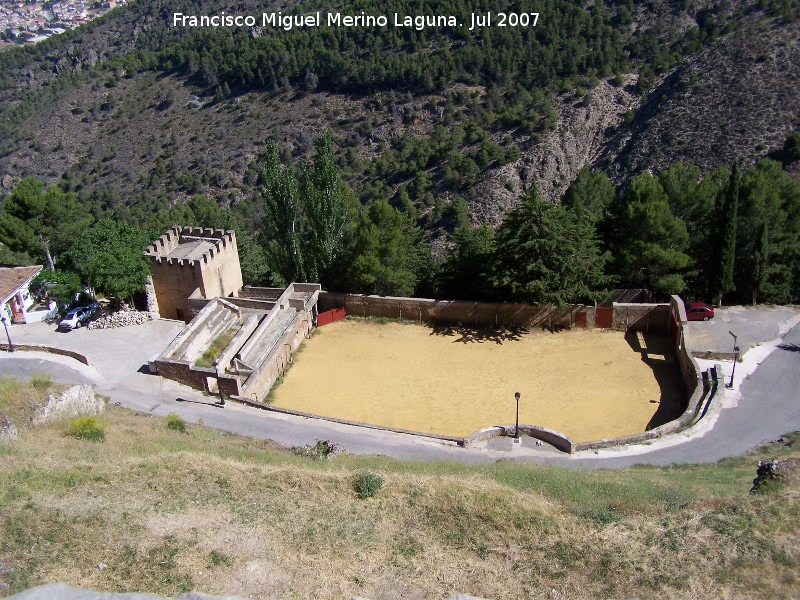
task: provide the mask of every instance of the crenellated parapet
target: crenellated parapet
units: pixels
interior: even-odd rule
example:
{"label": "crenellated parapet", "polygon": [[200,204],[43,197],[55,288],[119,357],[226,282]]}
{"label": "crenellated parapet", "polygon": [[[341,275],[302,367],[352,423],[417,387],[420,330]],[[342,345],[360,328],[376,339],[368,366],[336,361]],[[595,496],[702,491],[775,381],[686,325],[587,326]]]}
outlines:
{"label": "crenellated parapet", "polygon": [[[150,257],[151,261],[158,263],[165,262],[170,265],[192,266],[196,263],[206,266],[212,262],[219,255],[237,248],[234,230],[229,230],[195,227],[185,227],[175,226],[161,236],[145,249],[144,255]],[[193,251],[181,252],[181,246],[194,245]]]}
{"label": "crenellated parapet", "polygon": [[160,316],[190,321],[192,312],[188,298],[197,292],[201,298],[236,297],[242,285],[242,277],[235,234],[233,230],[176,226],[167,231],[146,248],[144,255],[150,259],[150,268]]}

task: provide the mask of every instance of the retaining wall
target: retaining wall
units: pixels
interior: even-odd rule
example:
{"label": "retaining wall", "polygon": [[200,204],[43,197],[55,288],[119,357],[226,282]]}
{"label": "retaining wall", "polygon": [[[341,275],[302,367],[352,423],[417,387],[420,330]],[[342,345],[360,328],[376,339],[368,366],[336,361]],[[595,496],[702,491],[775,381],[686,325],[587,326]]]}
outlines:
{"label": "retaining wall", "polygon": [[[522,303],[503,303],[374,296],[320,291],[318,311],[323,312],[337,308],[344,307],[348,315],[367,317],[380,317],[472,326],[539,327],[556,328],[595,327],[595,306],[571,305],[560,307],[553,305],[533,305]],[[626,331],[630,329],[666,333],[669,326],[670,304],[643,304],[615,303],[612,308],[612,329]]]}
{"label": "retaining wall", "polygon": [[[88,357],[80,353],[73,351],[45,345],[13,344],[14,350],[17,351],[45,352],[70,357],[88,366],[90,363]],[[6,343],[2,343],[0,346],[0,351],[4,351],[8,352],[10,346]]]}
{"label": "retaining wall", "polygon": [[503,326],[507,327],[540,326],[563,328],[571,328],[575,323],[577,313],[586,313],[590,317],[582,321],[593,323],[594,307],[579,305],[561,307],[550,305],[532,305],[520,303],[503,303],[374,296],[338,293],[334,292],[320,292],[319,301],[319,312],[327,311],[335,308],[344,307],[349,315],[366,317],[370,316],[475,326]]}

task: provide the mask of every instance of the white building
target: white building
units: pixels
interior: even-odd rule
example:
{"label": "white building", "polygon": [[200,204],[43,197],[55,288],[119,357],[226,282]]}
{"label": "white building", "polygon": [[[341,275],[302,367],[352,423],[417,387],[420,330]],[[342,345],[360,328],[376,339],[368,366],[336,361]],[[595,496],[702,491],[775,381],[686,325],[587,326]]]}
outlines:
{"label": "white building", "polygon": [[29,314],[28,310],[33,306],[34,301],[29,291],[29,287],[32,280],[42,269],[42,264],[32,266],[8,267],[0,267],[0,310],[0,317],[7,319],[9,323],[26,323],[44,320],[47,311],[37,311]]}

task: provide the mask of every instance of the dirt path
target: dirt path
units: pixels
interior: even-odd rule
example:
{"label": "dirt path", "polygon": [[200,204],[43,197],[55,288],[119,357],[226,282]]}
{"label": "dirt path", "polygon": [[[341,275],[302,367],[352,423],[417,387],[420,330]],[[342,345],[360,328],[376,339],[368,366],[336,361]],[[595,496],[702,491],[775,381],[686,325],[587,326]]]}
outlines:
{"label": "dirt path", "polygon": [[[677,366],[663,339],[640,336],[630,345],[622,333],[594,330],[581,330],[553,333],[536,331],[519,335],[432,328],[423,325],[346,320],[317,330],[313,338],[307,341],[282,383],[274,391],[275,406],[328,416],[410,430],[460,436],[491,425],[515,422],[514,391],[521,391],[520,423],[541,425],[564,433],[577,442],[643,432],[661,402],[679,404],[680,386]],[[644,354],[633,348],[643,346]]]}

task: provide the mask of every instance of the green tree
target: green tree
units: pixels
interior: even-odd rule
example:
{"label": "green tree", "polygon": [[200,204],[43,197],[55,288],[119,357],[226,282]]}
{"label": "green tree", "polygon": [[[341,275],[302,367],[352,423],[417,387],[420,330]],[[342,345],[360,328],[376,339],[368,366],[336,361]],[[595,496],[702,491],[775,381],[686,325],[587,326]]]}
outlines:
{"label": "green tree", "polygon": [[413,221],[392,207],[385,200],[377,200],[361,213],[355,234],[353,256],[348,276],[350,289],[361,293],[398,296],[409,296],[413,294],[419,278],[418,269],[423,253],[427,253],[422,232]]}
{"label": "green tree", "polygon": [[107,295],[127,300],[136,293],[144,290],[145,281],[150,272],[148,262],[142,254],[153,238],[153,234],[137,228],[110,220],[105,218],[79,236],[69,253],[68,257],[75,271],[91,286]]}
{"label": "green tree", "polygon": [[[737,285],[737,299],[741,302],[751,302],[754,294],[762,302],[788,303],[800,301],[800,183],[792,179],[782,168],[780,163],[769,159],[762,159],[755,165],[747,169],[741,179],[739,197],[736,239],[737,247],[734,275]],[[761,273],[754,259],[759,256],[762,239],[762,226],[768,224],[768,250],[766,274]],[[762,289],[758,289],[758,279],[761,275],[765,277]]]}
{"label": "green tree", "polygon": [[340,178],[332,148],[330,132],[326,131],[323,136],[315,140],[316,153],[311,168],[303,168],[302,199],[309,235],[309,246],[307,254],[308,273],[312,280],[321,282],[324,287],[329,287],[342,272],[340,264],[344,249],[345,237],[349,213],[347,198],[348,191]]}
{"label": "green tree", "polygon": [[752,304],[756,305],[759,297],[765,286],[769,260],[769,230],[768,223],[765,222],[761,225],[758,242],[754,254],[754,266],[752,292]]}
{"label": "green tree", "polygon": [[689,263],[690,258],[685,252],[688,246],[689,236],[684,222],[672,214],[666,193],[657,179],[648,173],[643,173],[632,181],[612,219],[612,251],[615,255],[614,270],[623,284],[632,287],[645,287],[662,296],[679,293],[687,286],[682,273]]}
{"label": "green tree", "polygon": [[716,274],[713,279],[714,291],[718,299],[717,305],[721,307],[723,294],[735,290],[734,277],[734,269],[736,253],[736,240],[737,218],[739,199],[740,173],[739,165],[735,164],[726,190],[721,196],[716,209],[717,224],[716,235],[717,241],[715,259]]}
{"label": "green tree", "polygon": [[603,271],[609,255],[601,253],[593,225],[581,220],[567,207],[544,200],[534,188],[521,201],[519,205],[507,214],[496,235],[496,273],[494,279],[497,288],[508,298],[535,304],[544,303],[564,304],[592,298],[609,282]]}
{"label": "green tree", "polygon": [[784,151],[788,157],[792,160],[800,159],[800,129],[792,133],[787,139],[784,145]]}
{"label": "green tree", "polygon": [[266,254],[271,266],[279,276],[280,283],[287,284],[293,281],[307,281],[303,237],[303,225],[298,182],[293,167],[281,165],[277,146],[274,141],[268,139],[258,182],[262,185],[261,196],[265,212],[263,231],[263,240]]}
{"label": "green tree", "polygon": [[596,224],[602,217],[615,198],[614,186],[605,174],[599,171],[584,167],[578,173],[577,177],[570,185],[563,199],[563,203],[574,212],[579,219],[587,219]]}
{"label": "green tree", "polygon": [[82,206],[77,203],[72,193],[66,193],[57,186],[51,185],[45,190],[41,181],[34,178],[24,178],[12,191],[0,209],[0,240],[11,250],[25,252],[35,258],[44,258],[50,270],[55,269],[59,255],[70,247],[77,235],[88,227],[93,219]]}
{"label": "green tree", "polygon": [[491,300],[494,296],[494,289],[491,279],[494,261],[494,235],[492,230],[486,223],[476,227],[463,226],[456,229],[453,235],[453,244],[440,268],[440,292],[443,297],[453,299],[476,300]]}

